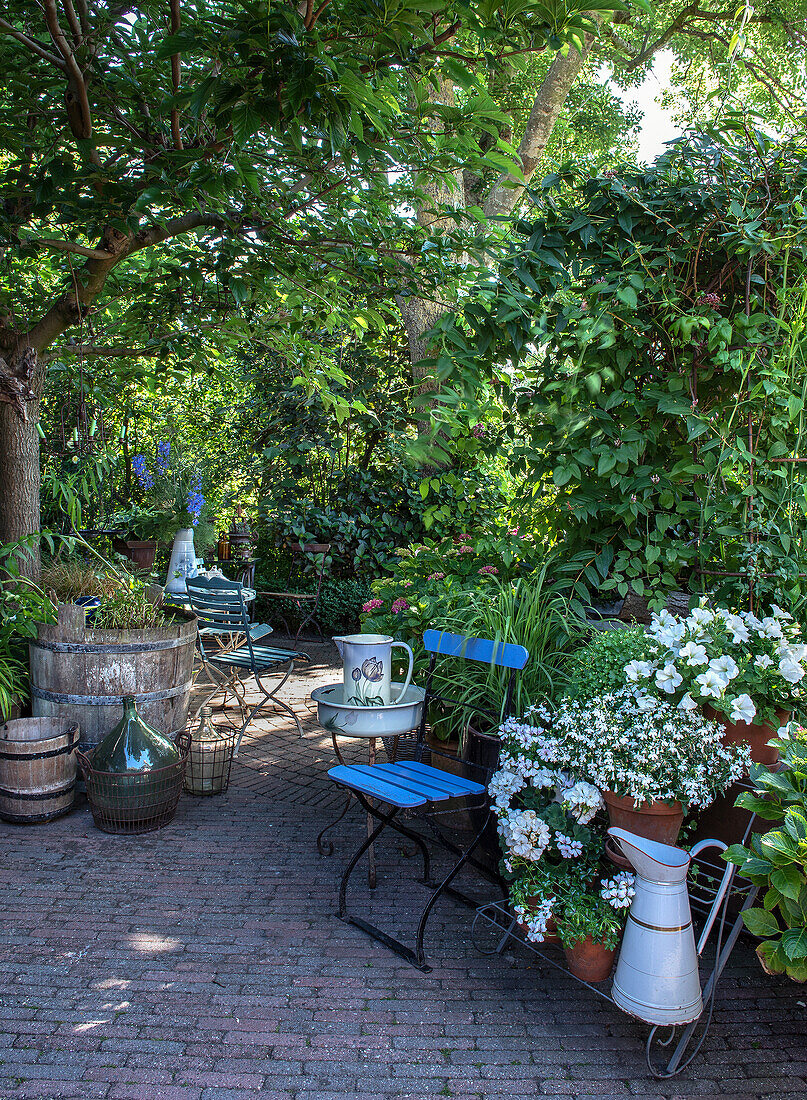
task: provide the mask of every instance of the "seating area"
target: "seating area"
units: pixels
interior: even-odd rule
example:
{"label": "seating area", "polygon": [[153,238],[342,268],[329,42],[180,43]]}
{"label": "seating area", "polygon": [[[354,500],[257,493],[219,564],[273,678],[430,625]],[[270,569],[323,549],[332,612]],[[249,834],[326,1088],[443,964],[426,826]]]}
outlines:
{"label": "seating area", "polygon": [[[135,1100],[393,1100],[445,1096],[460,1100],[543,1096],[662,1097],[801,1098],[807,1085],[803,1048],[805,1010],[787,982],[763,977],[749,942],[740,943],[725,977],[708,1045],[687,1077],[667,1084],[648,1080],[643,1055],[645,1028],[594,997],[570,978],[539,966],[521,952],[484,957],[470,941],[471,913],[448,899],[437,905],[429,925],[430,975],[420,972],[336,916],[336,890],[344,861],[358,839],[364,816],[357,806],[336,828],[334,856],[319,856],[315,838],[341,802],[328,774],[334,758],[329,735],[316,724],[309,691],[336,678],[338,657],[332,643],[307,644],[313,660],[289,683],[286,697],[303,725],[303,738],[286,714],[260,715],[245,733],[228,792],[219,799],[182,799],[172,826],[135,843],[94,829],[88,809],[49,824],[47,833],[3,825],[2,885],[7,926],[0,966],[0,1000],[4,1015],[0,1094],[12,1098]],[[416,853],[403,854],[397,842],[380,844],[377,890],[356,875],[352,896],[378,920],[404,936],[420,907]],[[361,745],[345,748],[349,763],[366,758]]]}

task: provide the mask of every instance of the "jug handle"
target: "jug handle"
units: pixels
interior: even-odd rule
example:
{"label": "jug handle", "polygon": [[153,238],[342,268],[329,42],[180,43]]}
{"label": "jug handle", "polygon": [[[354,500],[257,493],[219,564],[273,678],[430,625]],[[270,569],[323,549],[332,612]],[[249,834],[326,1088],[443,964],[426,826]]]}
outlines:
{"label": "jug handle", "polygon": [[394,641],[391,645],[391,649],[397,646],[405,649],[408,654],[409,660],[408,669],[405,681],[398,696],[391,703],[396,704],[401,701],[411,681],[413,670],[413,653],[409,645],[403,642]]}
{"label": "jug handle", "polygon": [[[737,868],[732,864],[727,864],[719,885],[697,944],[697,952],[699,956],[702,954],[720,910],[722,904],[730,886]],[[691,861],[707,848],[714,847],[722,852],[727,850],[727,845],[722,841],[715,839],[704,839],[693,846],[690,852]]]}

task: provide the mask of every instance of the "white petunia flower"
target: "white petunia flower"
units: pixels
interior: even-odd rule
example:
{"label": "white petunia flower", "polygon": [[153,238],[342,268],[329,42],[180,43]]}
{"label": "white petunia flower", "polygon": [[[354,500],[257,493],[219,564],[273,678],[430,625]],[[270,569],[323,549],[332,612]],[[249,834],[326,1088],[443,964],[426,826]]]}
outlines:
{"label": "white petunia flower", "polygon": [[705,665],[708,661],[708,656],[705,647],[693,641],[689,641],[681,649],[679,653],[679,658],[684,658],[689,666],[694,666]]}
{"label": "white petunia flower", "polygon": [[624,669],[625,676],[627,681],[633,683],[637,682],[640,678],[644,679],[649,677],[653,670],[653,666],[650,662],[633,660],[626,665]]}
{"label": "white petunia flower", "polygon": [[699,685],[701,697],[709,697],[720,698],[726,686],[727,681],[712,669],[707,669],[707,671],[695,678],[695,683]]}
{"label": "white petunia flower", "polygon": [[767,654],[761,654],[756,657],[754,661],[755,666],[764,669],[769,667],[774,663],[771,657]]}
{"label": "white petunia flower", "polygon": [[732,722],[741,722],[750,723],[756,714],[756,708],[749,694],[745,693],[731,700],[731,711],[729,717]]}
{"label": "white petunia flower", "polygon": [[667,663],[663,669],[657,671],[655,677],[655,683],[661,690],[668,694],[673,694],[678,686],[682,683],[682,677],[673,663]]}
{"label": "white petunia flower", "polygon": [[779,661],[779,670],[782,676],[790,683],[794,684],[799,682],[805,676],[805,671],[801,664],[787,657]]}
{"label": "white petunia flower", "polygon": [[709,662],[709,668],[721,676],[728,682],[735,678],[739,673],[739,667],[731,656],[725,655],[719,658],[713,659]]}
{"label": "white petunia flower", "polygon": [[698,709],[698,704],[688,691],[677,705],[677,709],[685,711],[692,711]]}
{"label": "white petunia flower", "polygon": [[691,621],[700,625],[707,625],[713,622],[715,618],[714,613],[704,606],[694,608],[689,617]]}
{"label": "white petunia flower", "polygon": [[783,637],[783,631],[779,622],[772,617],[768,616],[762,620],[758,629],[759,633],[766,637],[776,639]]}

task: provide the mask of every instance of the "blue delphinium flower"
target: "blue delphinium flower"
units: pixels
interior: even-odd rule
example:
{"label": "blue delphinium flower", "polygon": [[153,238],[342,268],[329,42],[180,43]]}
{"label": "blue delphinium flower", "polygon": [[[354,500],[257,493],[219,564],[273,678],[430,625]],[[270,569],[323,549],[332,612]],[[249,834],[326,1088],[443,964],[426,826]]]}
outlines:
{"label": "blue delphinium flower", "polygon": [[201,492],[201,478],[197,475],[194,479],[187,497],[186,506],[192,520],[192,525],[197,526],[205,500]]}
{"label": "blue delphinium flower", "polygon": [[154,479],[143,455],[135,455],[132,459],[132,467],[139,484],[143,490],[147,490],[153,488],[154,484]]}
{"label": "blue delphinium flower", "polygon": [[169,464],[171,445],[169,441],[159,441],[157,445],[157,456],[156,463],[158,474],[165,474]]}

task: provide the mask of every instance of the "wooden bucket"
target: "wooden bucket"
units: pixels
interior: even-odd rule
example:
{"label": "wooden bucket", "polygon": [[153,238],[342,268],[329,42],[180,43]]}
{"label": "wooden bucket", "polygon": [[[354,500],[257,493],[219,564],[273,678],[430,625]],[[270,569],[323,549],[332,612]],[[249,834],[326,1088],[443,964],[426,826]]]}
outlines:
{"label": "wooden bucket", "polygon": [[56,718],[32,718],[9,721],[0,726],[0,817],[7,821],[24,824],[48,821],[69,811],[73,804],[76,782],[76,757],[74,752],[79,736],[78,723]]}
{"label": "wooden bucket", "polygon": [[170,621],[164,626],[140,630],[100,630],[85,626],[83,610],[72,605],[60,606],[58,624],[39,624],[37,640],[30,643],[32,709],[35,716],[69,718],[81,724],[80,750],[90,752],[120,719],[124,696],[134,696],[139,715],[145,722],[171,738],[185,728],[192,679],[197,617],[184,609],[169,609]]}

